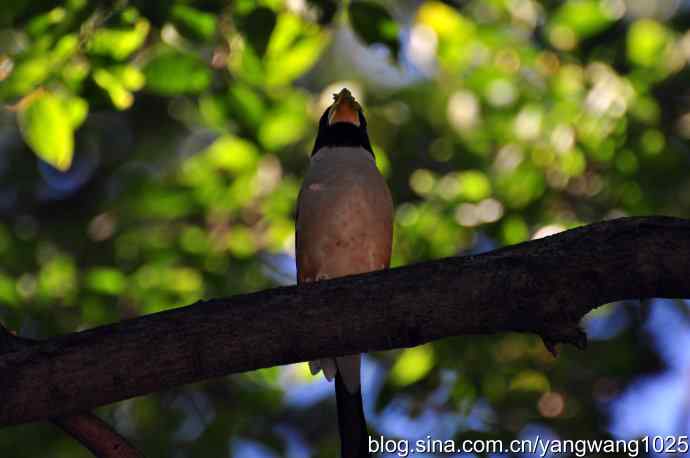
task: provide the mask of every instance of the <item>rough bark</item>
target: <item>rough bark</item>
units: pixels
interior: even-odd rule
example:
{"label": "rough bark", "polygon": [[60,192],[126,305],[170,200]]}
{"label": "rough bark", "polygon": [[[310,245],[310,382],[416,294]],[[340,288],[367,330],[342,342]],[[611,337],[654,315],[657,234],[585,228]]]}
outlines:
{"label": "rough bark", "polygon": [[412,346],[449,336],[510,331],[529,332],[541,335],[549,346],[563,341],[583,348],[586,338],[578,326],[579,319],[594,307],[617,300],[658,297],[690,298],[690,221],[664,217],[619,219],[585,226],[545,238],[475,256],[455,257],[372,273],[206,301],[184,307],[46,340],[27,346],[8,344],[0,358],[0,426],[69,415],[116,401],[214,377],[266,367],[331,356]]}

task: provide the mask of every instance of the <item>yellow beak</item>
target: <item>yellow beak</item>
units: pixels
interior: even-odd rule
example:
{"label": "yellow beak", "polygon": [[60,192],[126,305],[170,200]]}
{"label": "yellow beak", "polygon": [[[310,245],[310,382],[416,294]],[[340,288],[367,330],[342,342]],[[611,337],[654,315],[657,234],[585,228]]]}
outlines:
{"label": "yellow beak", "polygon": [[329,126],[339,122],[345,122],[360,126],[359,113],[361,109],[359,104],[353,97],[348,89],[344,88],[338,94],[334,94],[334,102],[330,109],[329,116]]}

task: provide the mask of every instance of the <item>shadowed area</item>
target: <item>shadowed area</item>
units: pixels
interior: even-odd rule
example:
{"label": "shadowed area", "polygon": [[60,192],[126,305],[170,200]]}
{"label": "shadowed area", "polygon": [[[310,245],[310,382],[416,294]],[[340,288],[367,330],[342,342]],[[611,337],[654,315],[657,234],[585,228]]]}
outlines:
{"label": "shadowed area", "polygon": [[[339,2],[318,0],[110,2],[16,0],[0,5],[0,322],[23,338],[47,339],[220,297],[229,297],[295,283],[294,234],[295,203],[315,141],[319,116],[345,86],[365,110],[373,154],[396,202],[392,267],[482,253],[617,217],[661,215],[690,219],[690,110],[688,88],[690,49],[690,3],[685,0],[626,0],[372,1]],[[590,337],[586,352],[565,346],[554,359],[536,335],[509,332],[455,337],[367,355],[363,364],[364,408],[373,435],[393,439],[562,438],[634,439],[646,435],[689,434],[688,364],[684,352],[690,330],[689,303],[680,299],[658,299],[653,286],[684,265],[688,253],[674,252],[658,259],[644,253],[666,253],[670,246],[636,247],[637,228],[611,239],[570,240],[574,258],[524,254],[522,247],[464,261],[486,269],[486,290],[467,277],[455,301],[508,312],[501,330],[555,331],[530,328],[521,307],[531,307],[536,297],[501,294],[521,280],[540,292],[561,284],[549,297],[556,317],[579,299],[601,298],[606,304],[586,315],[579,325]],[[165,389],[98,408],[96,413],[148,456],[308,457],[338,455],[337,419],[331,387],[298,362],[170,388],[171,378],[147,381]],[[88,457],[90,453],[47,422],[0,429],[0,457]],[[140,370],[175,368],[180,360],[151,358],[162,341],[181,344],[181,336],[171,332],[135,348]],[[402,293],[455,287],[432,268],[401,289]],[[131,343],[126,335],[112,352],[94,353],[87,364],[126,368],[127,362],[109,359]],[[288,321],[263,322],[258,307],[246,310],[243,328],[264,325],[281,336]],[[369,304],[375,315],[392,302],[374,282],[358,304]],[[429,332],[424,314],[395,336],[411,344]],[[89,380],[74,376],[45,400],[49,405],[64,392],[77,393]],[[239,348],[207,347],[211,358],[247,357]],[[575,283],[567,281],[577,259],[592,263]],[[336,290],[320,312],[343,313]],[[604,252],[619,260],[606,275],[600,265]],[[603,288],[613,284],[627,293],[614,299]],[[121,387],[131,374],[124,370],[111,383]],[[482,304],[478,290],[493,293],[494,302]],[[523,268],[537,273],[529,277],[508,275]],[[264,351],[274,341],[257,341],[253,346]],[[580,313],[597,305],[582,299]],[[285,343],[286,355],[301,343]],[[579,314],[568,316],[572,330]]]}

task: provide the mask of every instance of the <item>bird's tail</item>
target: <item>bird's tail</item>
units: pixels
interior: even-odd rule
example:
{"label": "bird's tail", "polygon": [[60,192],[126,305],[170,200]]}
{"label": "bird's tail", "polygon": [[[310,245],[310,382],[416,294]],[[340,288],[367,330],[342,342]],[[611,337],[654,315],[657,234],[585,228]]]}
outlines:
{"label": "bird's tail", "polygon": [[335,384],[338,418],[338,422],[341,445],[341,458],[361,458],[370,457],[368,433],[363,408],[361,387],[357,389],[354,393],[349,392],[346,386],[340,371],[337,371],[335,378]]}

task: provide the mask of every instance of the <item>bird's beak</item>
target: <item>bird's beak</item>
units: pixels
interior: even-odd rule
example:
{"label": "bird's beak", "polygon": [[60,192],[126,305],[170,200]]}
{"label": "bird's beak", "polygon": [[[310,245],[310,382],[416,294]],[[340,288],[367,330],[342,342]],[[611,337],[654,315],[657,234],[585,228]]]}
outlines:
{"label": "bird's beak", "polygon": [[330,109],[328,118],[329,126],[339,122],[344,122],[353,124],[359,127],[360,125],[359,113],[361,109],[359,104],[351,94],[349,90],[344,87],[339,94],[334,94],[334,102]]}

